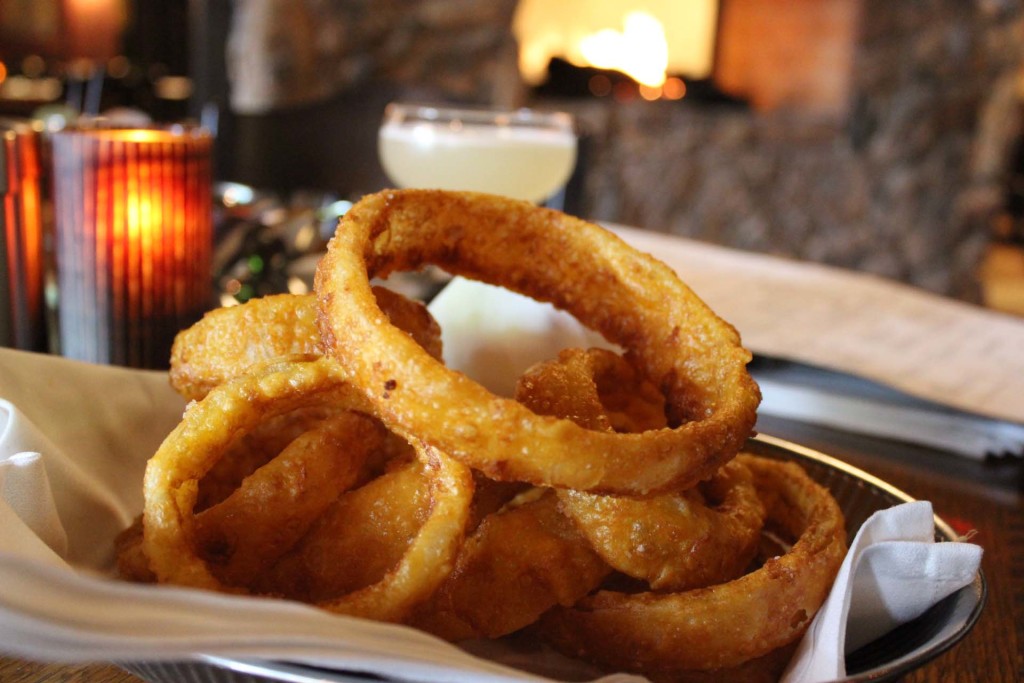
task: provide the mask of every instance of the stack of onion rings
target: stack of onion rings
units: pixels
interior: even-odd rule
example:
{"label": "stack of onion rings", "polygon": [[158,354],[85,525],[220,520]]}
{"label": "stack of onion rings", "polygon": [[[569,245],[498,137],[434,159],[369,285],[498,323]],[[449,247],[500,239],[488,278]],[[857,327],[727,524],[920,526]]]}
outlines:
{"label": "stack of onion rings", "polygon": [[[126,578],[299,600],[339,613],[412,625],[450,640],[533,634],[569,654],[605,667],[680,680],[750,679],[755,671],[777,672],[822,601],[845,551],[842,516],[830,495],[797,467],[739,453],[753,427],[760,395],[746,368],[750,356],[733,328],[715,315],[670,269],[597,226],[532,204],[477,193],[407,190],[368,195],[344,216],[317,271],[315,296],[280,295],[213,312],[177,337],[172,355],[171,385],[194,402],[146,467],[143,517],[118,539],[119,565]],[[369,284],[374,279],[428,265],[500,285],[568,311],[625,352],[568,350],[522,376],[515,399],[495,396],[468,377],[443,366],[439,328],[423,305]],[[786,537],[793,547],[770,559],[755,557],[763,530]]]}
{"label": "stack of onion rings", "polygon": [[[746,367],[751,357],[734,329],[715,315],[668,267],[596,225],[528,203],[477,193],[410,190],[383,192],[363,198],[342,219],[317,270],[315,284],[321,312],[318,322],[327,351],[341,362],[350,381],[364,392],[380,419],[398,434],[426,441],[492,478],[605,493],[643,494],[689,487],[709,476],[740,449],[753,428],[760,394]],[[626,350],[634,364],[665,395],[671,427],[634,434],[587,430],[569,420],[537,415],[514,400],[498,397],[464,375],[448,369],[390,323],[372,296],[370,279],[431,264],[552,303]]]}
{"label": "stack of onion rings", "polygon": [[[598,494],[572,490],[559,491],[561,507],[602,558],[615,569],[631,577],[646,581],[651,589],[675,591],[709,585],[739,576],[749,565],[758,548],[765,512],[747,467],[732,460],[721,467],[710,479],[687,491],[640,498]],[[643,390],[648,386],[625,359],[606,349],[564,349],[556,360],[535,364],[518,380],[516,398],[539,414],[562,416],[588,428],[611,430],[613,422],[639,431],[646,424],[657,424],[655,407],[659,403]]]}
{"label": "stack of onion rings", "polygon": [[[335,363],[323,358],[306,362],[291,362],[239,377],[212,390],[203,400],[190,405],[180,425],[169,435],[148,464],[145,476],[142,547],[157,581],[230,592],[248,592],[244,588],[223,583],[212,572],[208,562],[198,555],[194,511],[198,482],[223,454],[235,433],[253,429],[265,415],[279,415],[316,399],[358,411],[365,405],[360,395],[341,379]],[[377,583],[354,592],[316,603],[325,610],[384,620],[402,620],[411,608],[428,597],[446,577],[462,540],[473,491],[472,475],[465,466],[433,448],[417,443],[414,448],[429,477],[432,502],[430,512],[400,562]]]}
{"label": "stack of onion rings", "polygon": [[[606,666],[680,680],[713,676],[722,680],[749,680],[751,676],[776,675],[786,660],[773,654],[792,645],[802,634],[825,597],[846,551],[844,519],[833,497],[795,465],[742,454],[719,469],[709,480],[683,492],[636,498],[567,490],[559,491],[561,506],[601,557],[619,572],[643,582],[639,591],[600,590],[570,605],[546,611],[536,630],[546,640],[567,654]],[[626,360],[605,349],[566,349],[555,360],[534,365],[518,382],[516,397],[539,412],[558,411],[581,425],[611,430],[598,378],[610,375],[620,378],[615,393],[641,396],[642,377],[629,370]],[[788,552],[747,573],[758,548],[767,508],[773,528],[794,544]]]}
{"label": "stack of onion rings", "polygon": [[675,593],[644,592],[632,594],[601,590],[569,608],[557,608],[546,614],[540,627],[545,638],[570,654],[614,668],[662,674],[692,670],[714,671],[738,666],[792,643],[801,636],[826,597],[847,549],[843,516],[829,492],[812,481],[798,466],[742,454],[738,459],[751,470],[771,504],[767,518],[795,541],[789,552],[769,559],[759,568],[732,581],[710,587]]}

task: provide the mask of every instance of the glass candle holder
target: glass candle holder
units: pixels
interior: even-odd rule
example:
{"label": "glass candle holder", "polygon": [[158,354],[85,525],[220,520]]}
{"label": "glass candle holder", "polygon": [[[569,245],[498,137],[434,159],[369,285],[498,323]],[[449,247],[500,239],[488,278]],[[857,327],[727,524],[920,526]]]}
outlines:
{"label": "glass candle holder", "polygon": [[46,321],[44,297],[44,240],[42,219],[41,136],[28,122],[16,119],[0,119],[0,345],[30,351],[44,351],[47,347]]}
{"label": "glass candle holder", "polygon": [[212,136],[203,129],[181,126],[162,128],[130,129],[106,128],[65,130],[54,135],[52,148],[54,169],[54,216],[58,299],[59,350],[62,355],[79,360],[141,368],[167,368],[174,335],[197,320],[211,306],[212,198]]}

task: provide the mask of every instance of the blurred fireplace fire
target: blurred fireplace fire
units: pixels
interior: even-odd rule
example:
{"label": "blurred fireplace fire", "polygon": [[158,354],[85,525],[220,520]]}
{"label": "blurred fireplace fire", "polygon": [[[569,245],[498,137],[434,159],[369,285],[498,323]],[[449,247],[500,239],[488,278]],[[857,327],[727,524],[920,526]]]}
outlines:
{"label": "blurred fireplace fire", "polygon": [[542,91],[565,95],[587,94],[600,97],[609,96],[621,101],[639,97],[647,100],[680,99],[686,95],[688,81],[707,81],[713,70],[718,18],[719,0],[692,0],[688,2],[653,0],[645,3],[617,0],[596,3],[585,0],[564,0],[555,4],[545,0],[520,0],[513,23],[513,29],[519,44],[519,69],[526,83]]}
{"label": "blurred fireplace fire", "polygon": [[653,0],[642,3],[613,0],[598,3],[576,0],[553,3],[543,0],[519,0],[512,27],[519,46],[519,72],[535,94],[568,97],[593,96],[623,101],[634,99],[744,102],[761,111],[783,108],[837,115],[847,112],[862,3],[856,0]]}

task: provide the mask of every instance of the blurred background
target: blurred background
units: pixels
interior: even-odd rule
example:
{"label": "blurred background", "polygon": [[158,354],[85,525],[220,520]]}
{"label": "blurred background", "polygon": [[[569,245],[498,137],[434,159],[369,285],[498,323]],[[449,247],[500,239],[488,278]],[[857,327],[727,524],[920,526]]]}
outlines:
{"label": "blurred background", "polygon": [[[384,106],[395,99],[487,105],[540,107],[570,111],[579,119],[580,160],[564,197],[564,208],[586,218],[630,224],[725,245],[876,273],[952,297],[1024,314],[1024,180],[1024,1],[1012,0],[669,0],[643,2],[567,0],[97,0],[0,0],[0,116],[32,116],[54,130],[80,114],[143,117],[158,121],[199,120],[216,133],[215,165],[221,213],[251,220],[262,197],[260,222],[281,225],[296,204],[316,208],[315,219],[331,225],[331,208],[389,184],[376,157],[376,132]],[[218,255],[223,272],[238,266],[237,254],[263,250],[259,262],[244,262],[263,273],[296,234],[278,230],[272,237],[241,235]]]}

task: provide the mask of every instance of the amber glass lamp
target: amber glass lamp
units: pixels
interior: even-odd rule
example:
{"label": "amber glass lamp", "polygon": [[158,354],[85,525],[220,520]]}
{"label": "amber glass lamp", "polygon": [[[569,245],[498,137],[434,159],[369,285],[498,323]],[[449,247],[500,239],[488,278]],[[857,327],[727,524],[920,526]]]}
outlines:
{"label": "amber glass lamp", "polygon": [[170,346],[176,332],[194,322],[211,304],[212,205],[211,172],[212,137],[206,130],[184,126],[140,129],[70,129],[53,135],[55,252],[57,266],[59,349],[62,355],[80,360],[142,368],[165,368],[168,363]]}

